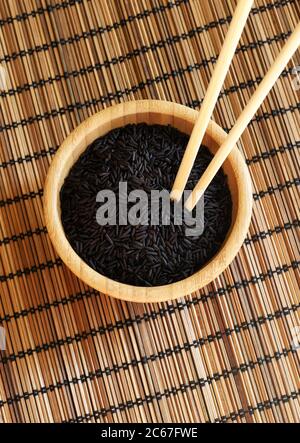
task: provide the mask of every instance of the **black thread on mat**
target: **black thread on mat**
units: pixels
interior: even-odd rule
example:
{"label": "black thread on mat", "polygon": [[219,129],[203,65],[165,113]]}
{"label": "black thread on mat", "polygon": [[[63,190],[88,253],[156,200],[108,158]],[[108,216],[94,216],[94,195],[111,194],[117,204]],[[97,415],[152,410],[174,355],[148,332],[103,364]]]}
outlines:
{"label": "black thread on mat", "polygon": [[291,188],[293,186],[299,186],[300,184],[300,177],[299,179],[298,177],[291,180],[288,180],[284,183],[277,184],[274,186],[270,186],[265,190],[259,191],[258,193],[254,193],[253,196],[254,200],[258,200],[268,195],[272,195],[277,191],[282,191],[282,190]]}
{"label": "black thread on mat", "polygon": [[286,152],[292,151],[295,149],[299,149],[300,147],[300,140],[297,141],[288,143],[286,144],[288,145],[284,145],[277,148],[274,148],[269,151],[265,151],[259,154],[254,155],[252,158],[246,160],[247,165],[251,165],[251,164],[259,162],[262,160],[266,160],[273,157]]}
{"label": "black thread on mat", "polygon": [[[275,234],[278,234],[289,230],[293,228],[300,227],[300,219],[295,219],[295,220],[287,222],[282,226],[278,225],[271,229],[271,228],[266,231],[261,231],[252,235],[251,237],[247,237],[244,242],[247,246],[253,242],[254,242],[266,239],[267,237],[271,237]],[[9,244],[9,243],[18,241],[35,236],[39,236],[42,234],[47,234],[47,230],[46,226],[42,226],[32,230],[31,229],[24,232],[0,239],[0,246]]]}
{"label": "black thread on mat", "polygon": [[[269,186],[266,190],[262,190],[257,193],[252,194],[255,201],[260,199],[268,195],[273,195],[277,191],[281,192],[285,189],[289,189],[293,186],[300,186],[300,178],[296,177],[291,180],[287,180],[286,182],[277,184],[273,186]],[[39,197],[43,197],[43,189],[41,188],[36,191],[33,191],[16,196],[15,197],[2,200],[0,200],[0,208],[9,205],[23,201],[30,200]]]}
{"label": "black thread on mat", "polygon": [[[115,22],[110,25],[105,25],[107,26],[97,28],[100,34],[105,32],[109,32],[120,27],[123,27],[129,23],[133,22],[133,21],[142,19],[162,11],[166,9],[170,9],[183,3],[188,3],[190,0],[177,0],[170,2],[166,5],[160,5],[149,10],[144,10],[135,15],[131,15],[126,18],[122,18],[119,22]],[[23,21],[31,17],[35,17],[39,15],[42,15],[46,12],[52,12],[59,9],[65,8],[69,6],[73,6],[75,3],[79,4],[83,2],[83,0],[69,0],[53,5],[47,5],[45,8],[41,7],[36,10],[34,10],[29,13],[25,12],[14,17],[7,17],[4,19],[0,20],[0,26],[4,25],[9,24],[16,20],[19,21]],[[296,0],[290,0],[293,2]]]}
{"label": "black thread on mat", "polygon": [[[102,335],[115,330],[118,330],[148,321],[157,319],[159,317],[163,317],[168,314],[171,315],[177,311],[197,305],[201,302],[205,303],[210,298],[230,292],[224,288],[219,288],[218,291],[210,291],[207,295],[198,297],[182,302],[178,302],[176,306],[172,305],[159,309],[159,311],[153,311],[133,318],[128,318],[123,321],[118,321],[113,324],[107,324],[106,326],[102,326],[95,330],[97,334]],[[89,289],[64,298],[26,309],[12,314],[7,314],[3,317],[0,317],[0,323],[7,322],[28,316],[30,314],[34,315],[36,312],[40,312],[51,309],[53,307],[63,306],[75,302],[94,296],[96,297],[101,295],[97,290]],[[228,337],[233,332],[239,333],[243,330],[247,330],[253,327],[253,328],[273,320],[288,316],[293,312],[296,312],[300,307],[300,302],[299,304],[285,307],[272,313],[269,313],[265,316],[261,316],[256,319],[245,320],[241,325],[235,324],[232,329],[226,329],[225,333]],[[215,340],[214,336],[209,335],[211,341]],[[216,333],[216,338],[220,336],[221,331]]]}
{"label": "black thread on mat", "polygon": [[[81,300],[90,298],[93,296],[97,296],[101,297],[101,294],[97,291],[93,289],[88,289],[78,292],[67,297],[62,298],[59,300],[55,300],[51,302],[47,302],[44,304],[40,304],[36,306],[32,306],[23,310],[15,312],[12,314],[6,314],[2,317],[0,317],[0,325],[4,322],[8,322],[12,320],[17,320],[20,318],[24,318],[31,314],[33,315],[38,312],[41,312],[49,310],[54,307],[55,308],[59,306],[64,306],[70,303],[76,302]],[[108,327],[104,327],[104,329],[99,329],[99,333],[106,333],[109,329]]]}
{"label": "black thread on mat", "polygon": [[[166,81],[170,78],[176,78],[177,76],[181,76],[188,72],[192,72],[193,70],[197,70],[211,62],[217,60],[213,56],[212,58],[183,68],[182,67],[154,78],[147,79],[136,85],[130,87],[123,90],[119,90],[114,93],[111,92],[100,97],[99,100],[103,103],[109,102],[144,89],[155,83]],[[28,162],[33,160],[37,160],[38,158],[47,156],[48,152],[51,156],[57,151],[58,147],[54,147],[31,154],[28,154],[24,157],[19,157],[17,160],[11,159],[6,162],[0,163],[0,167],[4,168],[8,166],[13,165],[16,163]],[[228,96],[241,90],[252,87],[258,84],[262,81],[262,77],[256,77],[256,79],[251,79],[226,89],[220,93],[218,99],[220,99],[225,96]],[[286,77],[292,73],[293,68],[289,68],[281,73],[281,77]],[[203,103],[203,99],[197,101],[197,106]],[[9,93],[0,92],[0,96]],[[258,157],[251,160],[256,162],[259,157]],[[272,157],[276,154],[272,153]]]}
{"label": "black thread on mat", "polygon": [[18,277],[26,276],[32,273],[36,273],[36,272],[45,270],[46,269],[52,269],[53,267],[60,266],[62,265],[62,261],[59,257],[54,260],[49,260],[44,263],[40,263],[31,267],[27,267],[5,275],[0,275],[0,282],[5,282],[9,280],[11,280],[17,277],[20,278]]}
{"label": "black thread on mat", "polygon": [[287,108],[283,108],[283,107],[275,109],[274,109],[270,112],[261,112],[261,114],[252,119],[251,123],[254,122],[259,122],[265,120],[267,120],[273,117],[276,117],[284,115],[288,113],[289,112],[295,112],[296,110],[300,110],[300,103],[295,104],[297,105],[291,105]]}
{"label": "black thread on mat", "polygon": [[[57,258],[54,262],[50,260],[45,263],[35,265],[30,268],[26,268],[17,270],[6,275],[0,275],[0,283],[9,280],[29,274],[33,272],[47,268],[61,265],[62,263],[61,259]],[[300,178],[296,178],[291,181],[289,180],[283,184],[279,184],[274,187],[273,186],[269,187],[266,191],[261,191],[258,193],[253,195],[255,201],[260,199],[268,195],[272,195],[277,191],[281,191],[289,188],[295,185],[298,186],[300,185]],[[12,204],[18,202],[22,200],[26,200],[30,198],[34,198],[38,196],[41,196],[43,191],[39,189],[39,191],[26,194],[9,199],[0,201],[0,207],[1,207],[7,204]]]}
{"label": "black thread on mat", "polygon": [[[53,117],[65,115],[68,112],[73,112],[74,110],[87,109],[93,106],[95,106],[103,102],[103,97],[87,100],[84,102],[77,102],[58,109],[53,109],[42,114],[37,114],[27,118],[0,126],[0,133],[6,130],[15,129],[20,126],[24,126],[37,122]],[[265,40],[254,42],[250,44],[239,47],[236,51],[236,53],[241,52],[245,52],[249,49],[255,49],[266,44],[270,44],[276,41],[287,38],[292,32],[284,33]],[[259,121],[270,117],[284,114],[288,111],[292,112],[297,109],[300,109],[300,104],[298,104],[293,107],[286,108],[282,108],[278,110],[274,110],[269,113],[264,113],[263,115],[253,118],[252,121]],[[194,100],[190,103],[186,103],[187,106],[195,108],[201,104],[201,100]],[[217,57],[212,57],[210,60],[216,61]],[[135,54],[131,51],[130,58]],[[127,58],[128,54],[125,56],[118,57]],[[160,81],[166,81],[163,77]]]}
{"label": "black thread on mat", "polygon": [[[56,10],[63,9],[73,5],[82,3],[84,0],[65,0],[61,2],[53,5],[48,5],[45,7],[39,7],[38,9],[28,12],[24,12],[15,16],[10,16],[0,20],[0,26],[13,23],[15,21],[24,21],[31,17],[42,15],[46,12],[52,12]],[[142,19],[147,17],[152,14],[152,10],[154,14],[161,7],[156,7],[150,10],[145,10],[135,15],[131,15],[127,18],[120,19],[122,20],[111,25],[106,25],[103,29],[109,33],[112,29],[116,29],[125,25],[137,19]],[[273,3],[254,8],[250,11],[253,15],[273,9],[275,7],[282,7],[287,4],[291,4],[295,2],[295,0],[278,0]],[[175,6],[180,2],[177,0],[173,1],[170,6],[173,5]],[[182,0],[186,3],[190,0]],[[160,6],[165,7],[165,4]]]}
{"label": "black thread on mat", "polygon": [[9,244],[10,242],[14,242],[26,239],[26,238],[30,238],[36,235],[38,236],[42,234],[46,234],[47,233],[47,229],[44,225],[43,227],[39,227],[33,230],[28,230],[19,234],[16,234],[10,237],[4,237],[4,238],[0,240],[0,246]]}
{"label": "black thread on mat", "polygon": [[[292,112],[292,113],[296,111],[296,110],[300,110],[300,103],[298,103],[294,105],[290,105],[287,109],[282,107],[277,109],[274,109],[270,112],[261,112],[261,114],[256,116],[250,121],[249,125],[251,125],[255,122],[259,122],[280,116],[286,115],[287,113]],[[192,108],[196,108],[200,106],[201,105],[201,101],[197,100],[193,100],[193,103],[186,103],[185,105]],[[225,132],[229,132],[231,128],[224,128]]]}
{"label": "black thread on mat", "polygon": [[[33,266],[29,268],[20,269],[14,272],[12,272],[8,274],[0,275],[0,282],[4,282],[8,280],[11,280],[17,277],[20,277],[24,275],[28,275],[35,272],[56,266],[58,266],[62,265],[62,261],[58,256],[54,261],[50,260],[49,260],[45,263],[41,263]],[[293,261],[292,263],[298,263],[297,261]],[[286,266],[288,265],[284,265],[282,266]]]}
{"label": "black thread on mat", "polygon": [[[241,409],[236,412],[234,411],[227,416],[224,416],[219,419],[214,420],[216,423],[220,421],[225,422],[239,418],[243,418],[248,412],[252,416],[257,409],[260,412],[264,410],[269,409],[273,406],[277,406],[282,403],[285,403],[289,401],[297,398],[300,394],[300,390],[296,391],[293,391],[289,394],[285,394],[280,397],[276,397],[271,400],[267,400],[259,403],[255,406],[248,406],[247,409]],[[154,397],[148,395],[144,399],[140,398],[137,399],[135,404],[130,403],[127,409],[136,406],[140,406],[145,403],[149,404],[156,400],[158,401],[163,397],[167,398],[172,395],[176,395],[180,392],[185,392],[189,389],[195,389],[194,385],[197,382],[191,382],[191,386],[189,385],[185,386],[185,384],[182,388],[171,388],[171,390],[164,391],[164,393],[157,393]],[[74,423],[80,423],[86,420],[97,419],[103,416],[103,409],[102,409],[83,415],[85,416],[78,416],[68,420],[63,422]],[[117,406],[112,406],[110,413],[114,413],[115,410],[118,411],[119,409],[116,410]]]}
{"label": "black thread on mat", "polygon": [[[146,10],[136,16],[130,16],[126,19],[122,19],[121,22],[117,22],[116,24],[108,25],[104,27],[93,28],[83,32],[80,34],[75,34],[66,38],[60,38],[56,40],[53,40],[49,43],[47,43],[26,49],[23,49],[17,52],[13,52],[12,54],[6,54],[0,58],[0,62],[8,62],[12,60],[16,60],[17,58],[22,57],[30,56],[36,53],[44,52],[50,49],[54,49],[60,47],[58,46],[63,46],[84,40],[110,31],[131,22],[136,18],[140,19],[145,18],[150,15],[150,10],[149,13]],[[186,3],[190,0],[176,0],[165,5],[161,5],[153,7],[151,14],[155,14],[172,8],[178,6],[183,3]],[[222,19],[215,25],[223,24]],[[228,19],[230,23],[231,16]],[[141,50],[143,54],[143,47],[142,47]]]}
{"label": "black thread on mat", "polygon": [[[27,155],[16,158],[12,158],[4,162],[0,163],[0,168],[6,168],[9,166],[13,166],[24,163],[32,162],[33,160],[37,160],[44,157],[51,156],[55,155],[58,149],[58,146],[54,147],[51,147],[47,149],[42,149],[41,151],[37,151],[31,154],[31,153],[27,154]],[[300,148],[300,141],[296,141],[294,142],[290,142],[277,148],[273,148],[269,151],[265,151],[252,157],[252,158],[246,160],[247,165],[258,162],[261,160],[266,160],[273,157],[286,152],[290,152],[296,149]]]}
{"label": "black thread on mat", "polygon": [[291,222],[287,222],[282,226],[277,225],[274,229],[269,229],[266,231],[261,231],[252,235],[251,237],[247,237],[244,242],[247,245],[252,244],[250,243],[255,242],[266,239],[267,237],[271,237],[275,234],[278,234],[289,230],[295,227],[300,227],[300,219],[296,219]]}
{"label": "black thread on mat", "polygon": [[230,418],[231,418],[231,417],[230,416]]}
{"label": "black thread on mat", "polygon": [[[44,51],[62,46],[76,42],[78,42],[82,39],[86,39],[90,37],[94,37],[107,31],[112,30],[114,25],[107,25],[106,29],[102,27],[90,29],[89,31],[85,31],[80,34],[76,34],[67,38],[61,38],[42,45],[39,45],[32,48],[22,50],[11,54],[7,54],[0,58],[0,62],[14,60],[19,57],[23,57]],[[175,42],[180,41],[221,25],[231,22],[232,16],[230,15],[220,19],[198,27],[180,35],[181,36],[176,35],[166,39],[166,41],[171,40]],[[262,12],[276,8],[276,9],[295,2],[295,0],[291,0],[288,2],[277,2],[255,8],[255,14],[259,13],[261,8]],[[182,3],[185,3],[189,0],[174,0],[176,1],[166,5],[162,5],[153,8],[158,12],[166,10],[164,9],[169,9]],[[141,51],[141,53],[147,52],[144,45],[140,50],[136,49],[133,51]],[[162,40],[157,43],[161,44]],[[157,44],[153,43],[151,46]]]}
{"label": "black thread on mat", "polygon": [[[231,420],[235,421],[238,418],[243,418],[248,413],[252,416],[257,409],[260,413],[264,410],[269,409],[273,406],[277,406],[281,403],[285,403],[289,401],[297,398],[300,394],[300,390],[298,391],[293,391],[289,394],[285,394],[280,397],[276,397],[271,400],[267,400],[259,403],[255,406],[249,406],[245,409],[240,409],[236,412],[234,411],[227,416],[223,416],[219,419],[214,420],[215,423],[222,422],[227,422]],[[126,410],[130,407],[139,406],[144,403],[150,404],[155,400],[159,401],[163,397],[169,398],[172,395],[176,395],[180,392],[186,392],[189,388],[193,390],[196,382],[191,382],[191,385],[185,386],[177,392],[177,388],[173,389],[170,393],[168,392],[164,395],[160,393],[156,394],[152,400],[148,395],[143,403],[143,399],[137,399],[137,403],[131,406],[131,403]],[[79,416],[74,419],[70,419],[67,423],[79,423],[88,420],[93,419],[97,419],[104,415],[100,413],[104,410],[99,410],[92,413],[87,414],[84,416]],[[114,413],[116,407],[113,405],[111,413]],[[206,422],[210,423],[211,421]]]}
{"label": "black thread on mat", "polygon": [[[108,93],[106,96],[103,96],[103,104],[107,101],[116,99],[134,92],[145,89],[147,86],[167,80],[170,78],[175,78],[183,75],[187,72],[191,72],[194,70],[198,70],[203,67],[207,67],[211,63],[215,63],[218,56],[213,56],[208,59],[204,59],[200,62],[189,65],[184,68],[180,67],[162,75],[147,79],[134,86],[113,92]],[[46,79],[42,79],[13,88],[6,91],[0,91],[0,97],[12,96],[30,90],[31,88],[35,89],[42,86],[73,77],[77,77],[91,72],[100,70],[104,67],[104,63],[98,63],[84,67],[78,70],[66,71],[62,74],[57,74],[53,77],[49,77]],[[248,87],[254,86],[262,80],[261,76],[256,78],[257,79],[241,83],[239,89],[244,89]],[[220,96],[228,95],[238,89],[234,86],[227,90],[227,93],[221,93]],[[291,73],[293,68],[289,68],[288,70],[284,70],[282,74],[283,76],[287,76],[287,74]],[[237,53],[240,52],[238,48]]]}
{"label": "black thread on mat", "polygon": [[[32,396],[36,397],[40,394],[44,394],[50,391],[75,384],[83,383],[88,381],[92,381],[96,378],[100,378],[106,375],[109,376],[113,373],[117,373],[123,370],[127,370],[131,367],[136,367],[140,365],[146,365],[150,362],[161,360],[185,351],[187,352],[200,347],[199,340],[195,340],[191,343],[186,343],[183,345],[177,345],[173,348],[168,349],[149,356],[144,356],[139,359],[140,360],[134,359],[129,362],[125,362],[101,369],[97,369],[96,371],[91,371],[87,374],[82,374],[78,377],[74,377],[70,380],[66,379],[60,382],[39,388],[29,392],[25,392],[6,399],[7,400],[0,400],[0,408],[7,404],[9,405],[22,400],[27,400]],[[280,350],[271,355],[265,355],[257,358],[257,360],[242,363],[238,366],[231,367],[230,369],[225,369],[220,373],[217,372],[210,376],[196,380],[191,381],[187,384],[183,384],[186,386],[204,387],[206,384],[210,384],[223,378],[226,379],[231,376],[235,376],[241,373],[247,372],[265,364],[269,364],[273,362],[273,360],[279,360],[283,357],[287,357],[290,353],[297,352],[292,348]]]}
{"label": "black thread on mat", "polygon": [[[3,282],[31,274],[46,269],[52,268],[56,266],[60,266],[63,264],[61,259],[58,257],[54,260],[48,260],[47,262],[43,263],[36,264],[31,267],[27,267],[7,274],[0,275],[0,283]],[[291,265],[285,265],[287,264],[282,265],[282,268],[278,267],[275,273],[278,273],[277,270],[280,269],[285,272],[290,268],[297,268],[299,262],[295,260],[291,262]],[[247,281],[242,281],[243,284],[239,287],[245,286],[245,283],[253,283],[255,279],[261,279],[264,274],[262,272],[259,277],[255,276],[251,277],[251,280]],[[272,270],[267,272],[273,272]]]}
{"label": "black thread on mat", "polygon": [[272,2],[274,3],[268,3],[268,4],[257,7],[255,7],[251,9],[251,13],[254,15],[256,15],[263,12],[269,11],[275,8],[279,8],[283,7],[287,5],[290,5],[295,3],[295,0],[276,0]]}
{"label": "black thread on mat", "polygon": [[[161,308],[157,311],[153,311],[133,318],[128,318],[123,321],[118,321],[113,324],[111,323],[97,329],[97,333],[101,335],[117,330],[123,329],[143,322],[157,319],[159,317],[163,317],[168,314],[171,315],[177,311],[197,305],[201,302],[205,303],[207,300],[219,295],[223,295],[231,290],[224,288],[220,288],[216,291],[211,291],[206,295],[200,296],[184,302],[177,302],[177,306],[171,305]],[[0,318],[0,323],[12,321],[12,319],[17,320],[20,318],[24,318],[30,314],[33,315],[37,312],[43,312],[44,310],[48,310],[54,307],[62,306],[85,299],[91,298],[93,296],[98,297],[102,295],[99,292],[93,289],[88,289],[55,301],[37,305],[12,314],[7,314]],[[273,313],[269,313],[265,316],[261,316],[257,319],[253,319],[243,322],[241,325],[235,324],[232,330],[238,333],[242,330],[244,330],[261,325],[269,321],[290,315],[292,312],[296,312],[300,307],[300,303],[296,305],[282,307],[282,309],[278,310]],[[226,335],[230,335],[230,330],[226,330]]]}
{"label": "black thread on mat", "polygon": [[[44,119],[48,119],[51,117],[63,116],[68,112],[72,112],[76,109],[88,108],[93,105],[97,105],[97,103],[102,99],[92,99],[83,103],[79,103],[71,104],[65,107],[62,107],[57,110],[52,110],[43,114],[39,114],[31,117],[0,126],[0,132],[7,131],[11,129],[15,129],[20,126],[24,127],[28,124],[31,124],[37,121],[41,121]],[[286,108],[280,107],[282,108],[274,109],[270,112],[262,112],[261,114],[254,117],[249,124],[250,126],[254,122],[259,122],[263,120],[267,120],[270,118],[274,118],[280,116],[285,115],[290,112],[295,112],[296,110],[300,110],[300,103],[297,103]],[[193,103],[186,103],[185,105],[192,108],[196,108],[201,104],[201,100],[193,100]],[[226,132],[230,130],[230,128],[225,128]]]}
{"label": "black thread on mat", "polygon": [[9,166],[13,166],[17,164],[32,162],[33,160],[37,160],[41,158],[46,157],[49,155],[52,156],[57,152],[58,148],[59,147],[51,147],[47,149],[43,149],[40,151],[32,153],[33,154],[30,153],[24,156],[21,156],[17,158],[16,159],[12,158],[7,161],[0,163],[0,168],[6,169]]}
{"label": "black thread on mat", "polygon": [[214,423],[225,423],[231,420],[235,421],[239,418],[244,418],[247,414],[254,415],[254,412],[257,411],[261,412],[265,410],[271,409],[273,406],[277,407],[282,403],[286,403],[292,400],[297,399],[300,395],[300,390],[296,391],[293,391],[289,394],[284,394],[279,397],[277,396],[270,400],[266,400],[262,402],[258,402],[256,406],[252,406],[248,405],[246,409],[241,408],[236,412],[232,412],[227,416],[223,416],[218,419],[214,420]]}
{"label": "black thread on mat", "polygon": [[[14,353],[10,355],[0,358],[0,363],[6,364],[9,361],[14,361],[19,358],[23,358],[30,355],[58,347],[75,342],[78,342],[89,337],[96,336],[101,328],[93,328],[89,331],[76,334],[71,336],[37,346],[34,348],[30,348],[25,351],[20,351],[16,354]],[[299,269],[300,261],[294,261],[289,265],[285,264],[281,266],[278,266],[274,269],[270,269],[265,273],[260,273],[259,276],[253,276],[248,280],[243,280],[240,282],[236,282],[232,285],[228,285],[215,291],[215,295],[224,295],[226,291],[231,291],[234,289],[238,289],[247,287],[251,284],[256,284],[259,282],[265,281],[267,278],[271,278],[275,275],[280,275],[287,272],[291,269]],[[210,294],[201,296],[201,301],[204,302],[214,297]]]}
{"label": "black thread on mat", "polygon": [[0,200],[0,208],[2,207],[23,201],[30,200],[38,197],[42,197],[43,195],[43,190],[42,188],[36,191],[32,191],[28,193],[25,193],[19,196],[14,196],[16,197],[6,199],[4,200]]}
{"label": "black thread on mat", "polygon": [[[177,387],[166,388],[163,392],[157,392],[154,394],[150,394],[141,399],[141,397],[121,403],[115,406],[110,406],[107,408],[102,408],[92,413],[88,413],[82,416],[75,417],[77,418],[68,420],[69,423],[76,422],[80,422],[94,418],[95,419],[126,410],[130,409],[136,406],[140,406],[145,403],[147,404],[151,403],[156,400],[158,401],[164,398],[168,398],[179,393],[184,393],[197,388],[202,387],[203,381],[205,379],[199,379],[195,380],[192,380],[187,383],[182,383]],[[251,362],[252,364],[250,368],[251,370],[257,365],[261,365],[265,363],[269,363],[274,356],[266,356],[268,360],[264,361]],[[262,403],[258,403],[255,407],[248,406],[249,411],[258,407]],[[224,416],[220,419],[224,420],[229,418]],[[288,397],[288,394],[284,394],[284,398]],[[284,348],[283,353],[288,352]]]}
{"label": "black thread on mat", "polygon": [[53,5],[48,5],[45,7],[40,7],[37,9],[30,12],[24,12],[15,16],[10,16],[3,19],[0,19],[0,26],[4,26],[4,25],[13,23],[15,21],[19,21],[17,22],[24,21],[31,17],[36,17],[40,15],[42,15],[47,12],[52,12],[55,10],[64,9],[70,6],[72,6],[76,4],[79,4],[83,2],[83,0],[65,0],[61,2]]}

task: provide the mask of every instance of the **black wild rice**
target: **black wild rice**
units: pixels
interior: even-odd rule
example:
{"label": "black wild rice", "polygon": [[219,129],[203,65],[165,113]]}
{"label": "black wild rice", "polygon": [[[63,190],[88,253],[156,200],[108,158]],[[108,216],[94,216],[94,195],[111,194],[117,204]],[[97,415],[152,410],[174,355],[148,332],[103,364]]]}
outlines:
{"label": "black wild rice", "polygon": [[[80,157],[69,173],[61,190],[61,217],[66,236],[74,249],[87,264],[103,275],[120,282],[138,286],[153,286],[162,285],[181,280],[197,271],[215,255],[222,244],[231,225],[232,203],[226,177],[221,169],[205,193],[204,232],[200,237],[189,237],[185,235],[185,225],[180,226],[174,225],[172,216],[170,226],[132,225],[120,226],[99,226],[96,220],[96,212],[101,204],[96,202],[96,195],[100,190],[109,189],[118,194],[119,182],[128,182],[128,193],[135,189],[144,189],[149,197],[151,190],[171,190],[182,157],[188,141],[188,136],[169,126],[139,124],[126,126],[112,131],[92,143]],[[212,157],[207,148],[201,147],[186,188],[193,189]]]}

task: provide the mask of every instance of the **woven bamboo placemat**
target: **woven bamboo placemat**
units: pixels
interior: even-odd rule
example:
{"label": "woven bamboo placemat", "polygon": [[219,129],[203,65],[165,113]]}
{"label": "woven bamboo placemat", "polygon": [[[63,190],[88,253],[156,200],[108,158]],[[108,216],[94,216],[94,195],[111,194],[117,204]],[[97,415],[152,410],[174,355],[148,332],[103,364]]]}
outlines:
{"label": "woven bamboo placemat", "polygon": [[[166,99],[198,108],[201,103],[236,2],[219,0],[127,0],[67,0],[63,1],[3,0],[0,4],[1,107],[0,112],[0,324],[6,334],[6,350],[1,352],[0,371],[0,417],[3,422],[60,422],[64,421],[135,422],[298,422],[300,417],[299,352],[297,348],[299,335],[300,279],[299,207],[300,89],[293,68],[300,65],[300,55],[298,51],[245,133],[239,145],[246,158],[253,182],[254,204],[252,223],[245,244],[231,266],[213,283],[199,292],[171,303],[147,305],[122,303],[100,294],[83,284],[64,266],[51,245],[43,220],[43,187],[48,168],[58,147],[71,130],[92,113],[121,101],[145,98]],[[296,0],[257,0],[255,4],[214,114],[216,122],[228,130],[233,124],[300,17],[300,2]]]}

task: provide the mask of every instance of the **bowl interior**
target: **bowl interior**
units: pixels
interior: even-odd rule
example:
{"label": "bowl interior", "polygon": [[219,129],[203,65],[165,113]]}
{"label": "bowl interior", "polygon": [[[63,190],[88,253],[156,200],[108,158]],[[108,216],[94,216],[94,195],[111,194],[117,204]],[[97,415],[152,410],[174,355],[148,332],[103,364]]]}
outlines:
{"label": "bowl interior", "polygon": [[[59,255],[67,265],[75,274],[89,285],[104,293],[124,300],[138,302],[154,302],[170,300],[191,293],[209,283],[221,273],[234,258],[242,244],[250,223],[252,202],[252,193],[249,173],[242,156],[236,146],[223,165],[224,171],[228,178],[228,183],[232,198],[233,210],[231,227],[219,252],[201,269],[193,275],[181,281],[164,286],[146,287],[137,287],[117,282],[101,275],[88,266],[76,253],[66,239],[60,217],[60,190],[72,166],[91,142],[115,128],[131,123],[141,123],[171,125],[186,134],[190,134],[197,116],[197,112],[180,105],[168,102],[148,101],[130,102],[111,107],[89,118],[71,133],[59,149],[52,163],[48,173],[45,188],[44,205],[46,223],[50,237]],[[215,123],[211,122],[202,143],[214,154],[226,137],[226,133]]]}

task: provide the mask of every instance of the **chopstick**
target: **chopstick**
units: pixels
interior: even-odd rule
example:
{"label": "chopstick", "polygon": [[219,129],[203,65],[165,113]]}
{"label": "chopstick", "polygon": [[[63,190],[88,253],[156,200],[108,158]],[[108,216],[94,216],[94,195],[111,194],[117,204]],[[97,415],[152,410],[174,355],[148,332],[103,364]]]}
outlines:
{"label": "chopstick", "polygon": [[180,200],[192,169],[212,114],[220,92],[242,33],[252,6],[254,0],[239,0],[221,51],[214,71],[212,76],[202,105],[182,160],[174,182],[171,194],[171,198],[176,201]]}
{"label": "chopstick", "polygon": [[271,67],[250,100],[223,143],[220,147],[187,200],[185,206],[191,212],[200,199],[233,148],[268,94],[300,44],[300,21],[284,46]]}

